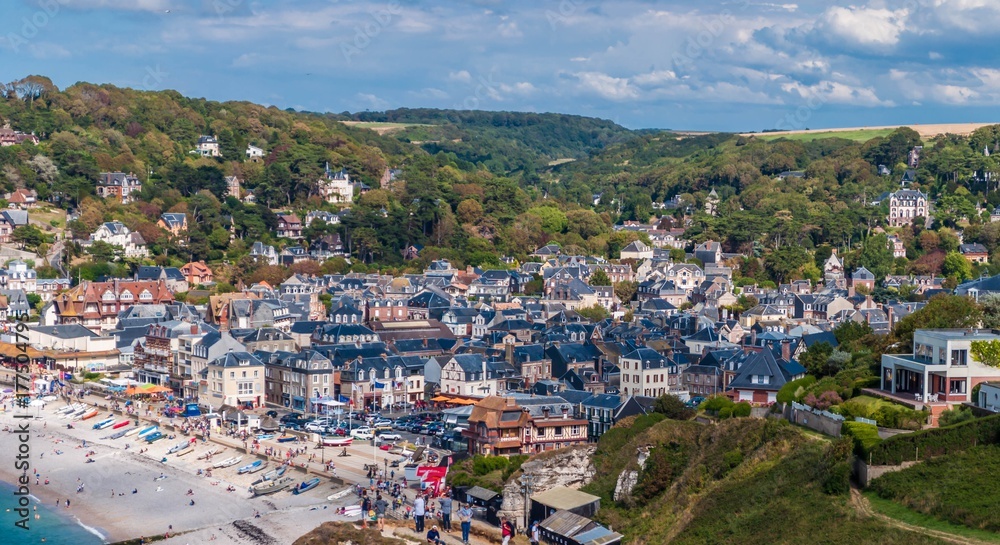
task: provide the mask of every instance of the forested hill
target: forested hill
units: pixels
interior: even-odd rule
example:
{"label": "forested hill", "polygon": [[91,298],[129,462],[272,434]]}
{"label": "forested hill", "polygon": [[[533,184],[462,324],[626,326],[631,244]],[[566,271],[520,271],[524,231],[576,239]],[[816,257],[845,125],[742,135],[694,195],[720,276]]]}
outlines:
{"label": "forested hill", "polygon": [[430,153],[444,152],[453,153],[461,160],[483,165],[496,173],[520,172],[530,178],[550,164],[561,160],[585,158],[609,145],[629,140],[635,133],[608,120],[554,113],[497,112],[464,110],[418,109],[403,108],[381,112],[365,112],[335,116],[339,119],[373,123],[392,123],[403,125],[390,134],[403,141],[416,143]]}

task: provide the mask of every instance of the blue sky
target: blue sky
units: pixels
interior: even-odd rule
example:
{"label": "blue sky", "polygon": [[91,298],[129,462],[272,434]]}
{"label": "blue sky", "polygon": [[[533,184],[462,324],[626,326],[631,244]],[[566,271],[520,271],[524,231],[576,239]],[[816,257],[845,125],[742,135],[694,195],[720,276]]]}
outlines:
{"label": "blue sky", "polygon": [[573,113],[610,119],[629,127],[716,130],[794,129],[889,124],[996,121],[1000,94],[1000,0],[861,0],[854,4],[804,0],[694,2],[619,0],[598,3],[581,0],[391,0],[379,2],[332,0],[5,0],[0,5],[0,78],[9,81],[31,74],[47,75],[61,88],[82,80],[152,90],[175,89],[185,95],[220,100],[245,100],[287,108],[337,112],[409,107],[428,107]]}

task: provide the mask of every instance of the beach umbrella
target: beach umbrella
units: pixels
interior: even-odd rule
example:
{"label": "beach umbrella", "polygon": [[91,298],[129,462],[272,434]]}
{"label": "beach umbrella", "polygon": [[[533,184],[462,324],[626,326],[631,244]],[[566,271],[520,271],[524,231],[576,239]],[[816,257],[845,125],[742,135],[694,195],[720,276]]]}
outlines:
{"label": "beach umbrella", "polygon": [[9,388],[6,388],[1,391],[4,393],[13,393],[13,389]]}
{"label": "beach umbrella", "polygon": [[40,406],[44,406],[46,403],[44,400],[40,399],[33,399],[29,404],[29,406],[36,407]]}

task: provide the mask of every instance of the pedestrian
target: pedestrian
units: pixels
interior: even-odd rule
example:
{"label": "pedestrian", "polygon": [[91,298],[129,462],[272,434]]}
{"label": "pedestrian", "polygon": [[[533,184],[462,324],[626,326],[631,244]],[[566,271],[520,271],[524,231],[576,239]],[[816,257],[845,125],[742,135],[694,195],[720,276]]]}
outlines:
{"label": "pedestrian", "polygon": [[414,515],[416,532],[420,533],[424,531],[425,503],[423,495],[418,493],[414,501]]}
{"label": "pedestrian", "polygon": [[533,521],[529,534],[529,541],[531,545],[540,545],[540,533],[539,522],[537,521]]}
{"label": "pedestrian", "polygon": [[375,502],[375,507],[377,518],[378,527],[379,531],[384,531],[384,521],[388,504],[384,498],[379,493]]}
{"label": "pedestrian", "polygon": [[502,545],[508,545],[513,535],[513,527],[511,523],[506,516],[502,516],[501,519]]}
{"label": "pedestrian", "polygon": [[442,523],[442,527],[444,531],[450,533],[451,529],[452,499],[446,495],[438,499],[438,505],[440,510]]}
{"label": "pedestrian", "polygon": [[457,513],[461,524],[462,536],[462,541],[464,545],[468,545],[469,541],[469,535],[471,528],[471,524],[473,512],[469,504],[465,502]]}
{"label": "pedestrian", "polygon": [[367,494],[367,491],[363,491],[362,496],[361,506],[362,522],[362,526],[364,529],[368,529],[368,524],[369,512],[372,507],[371,500]]}

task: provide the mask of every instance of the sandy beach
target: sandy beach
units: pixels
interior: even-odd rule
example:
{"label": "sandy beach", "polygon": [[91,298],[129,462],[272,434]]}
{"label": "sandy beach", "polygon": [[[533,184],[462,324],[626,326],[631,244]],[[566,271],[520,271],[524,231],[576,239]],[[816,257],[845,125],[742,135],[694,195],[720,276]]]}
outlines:
{"label": "sandy beach", "polygon": [[[211,479],[196,472],[209,468],[212,463],[196,458],[210,448],[223,449],[219,444],[199,442],[186,456],[166,455],[167,450],[186,438],[163,439],[149,445],[133,436],[111,440],[112,429],[94,430],[92,425],[109,414],[73,423],[74,429],[67,429],[68,420],[59,418],[53,413],[66,404],[58,400],[37,411],[33,407],[29,414],[41,416],[27,420],[15,420],[9,410],[0,416],[0,425],[15,429],[18,423],[29,422],[31,475],[30,493],[52,507],[58,501],[62,510],[100,534],[107,543],[146,536],[186,532],[171,539],[166,543],[199,543],[211,541],[238,544],[272,544],[289,543],[326,520],[347,520],[335,514],[336,507],[357,500],[350,494],[335,502],[326,501],[327,496],[344,487],[327,481],[303,495],[294,495],[287,491],[252,499],[247,488],[263,474],[237,475],[237,466],[214,470]],[[14,484],[21,475],[13,466],[20,443],[12,432],[0,432],[0,479]],[[300,482],[311,478],[298,468],[285,474]],[[217,461],[238,453],[227,447],[212,458]],[[92,451],[96,462],[87,463],[87,454]],[[257,458],[245,455],[241,465]],[[235,487],[235,491],[226,491],[228,485]],[[140,455],[140,448],[149,448]]]}

